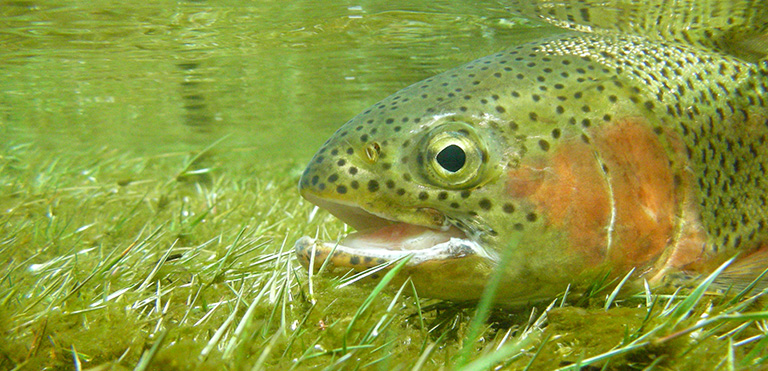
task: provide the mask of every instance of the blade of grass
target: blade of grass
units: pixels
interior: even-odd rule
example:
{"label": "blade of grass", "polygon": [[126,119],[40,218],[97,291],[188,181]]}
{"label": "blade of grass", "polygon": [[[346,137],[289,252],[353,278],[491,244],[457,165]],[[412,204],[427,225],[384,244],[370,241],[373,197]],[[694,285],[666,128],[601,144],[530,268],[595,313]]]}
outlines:
{"label": "blade of grass", "polygon": [[212,280],[208,284],[212,284],[218,280],[223,277],[224,273],[234,262],[230,258],[238,246],[245,232],[248,227],[243,225],[240,229],[233,242],[226,251],[224,256],[219,260],[217,266],[213,270],[213,276]]}
{"label": "blade of grass", "polygon": [[202,170],[197,170],[189,171],[190,167],[196,163],[201,157],[205,155],[216,146],[228,138],[232,134],[227,134],[222,137],[200,151],[190,159],[183,165],[181,170],[177,173],[174,179],[177,179],[186,175],[191,175],[200,174]]}
{"label": "blade of grass", "polygon": [[730,300],[726,305],[730,306],[735,304],[739,302],[742,298],[750,293],[760,282],[768,273],[768,269],[766,269],[756,278],[748,285]]}
{"label": "blade of grass", "polygon": [[658,326],[633,342],[622,347],[610,350],[610,351],[588,358],[582,360],[575,364],[556,369],[556,371],[577,371],[596,362],[610,359],[618,355],[633,351],[647,346],[652,343],[649,341],[640,341],[649,337],[664,326]]}
{"label": "blade of grass", "polygon": [[412,280],[409,279],[408,281],[410,284],[412,291],[414,300],[417,310],[417,314],[419,321],[419,328],[423,330],[425,329],[424,318],[420,299],[417,291],[415,285]]}
{"label": "blade of grass", "polygon": [[80,360],[76,349],[74,344],[71,345],[71,350],[73,358],[74,364],[74,369],[77,371],[81,371],[82,369],[82,364]]}
{"label": "blade of grass", "polygon": [[421,370],[424,365],[429,357],[432,353],[437,343],[433,342],[432,342],[428,344],[428,345],[421,353],[417,361],[412,368],[411,371],[417,371]]}
{"label": "blade of grass", "polygon": [[680,302],[672,312],[671,316],[675,321],[675,325],[686,319],[691,311],[698,303],[714,280],[735,260],[732,258],[725,262],[698,285],[684,300]]}
{"label": "blade of grass", "polygon": [[147,370],[155,356],[156,356],[160,348],[164,342],[167,336],[169,331],[168,329],[163,329],[158,335],[155,341],[149,350],[143,352],[136,366],[135,365],[134,371],[143,371]]}
{"label": "blade of grass", "polygon": [[362,344],[367,343],[373,338],[377,337],[387,328],[394,318],[392,315],[395,306],[398,302],[407,284],[409,283],[410,279],[407,279],[401,286],[398,291],[393,297],[390,303],[385,312],[380,318],[379,320],[363,338],[358,342]]}
{"label": "blade of grass", "polygon": [[463,346],[458,355],[453,367],[457,369],[463,367],[467,362],[477,339],[479,338],[481,330],[490,313],[492,307],[500,284],[505,272],[505,268],[510,261],[517,246],[520,240],[520,235],[517,234],[512,237],[512,241],[504,250],[500,259],[492,271],[476,309],[465,338]]}
{"label": "blade of grass", "polygon": [[259,370],[263,370],[267,369],[263,366],[268,356],[271,352],[277,342],[284,332],[282,328],[277,331],[274,334],[270,339],[267,345],[263,349],[259,357],[254,365],[251,370],[255,371]]}
{"label": "blade of grass", "polygon": [[398,262],[381,280],[374,288],[367,298],[364,301],[353,316],[342,338],[342,348],[346,352],[348,345],[348,339],[356,322],[369,307],[382,291],[389,283],[409,261],[412,255],[407,255]]}
{"label": "blade of grass", "polygon": [[512,343],[506,344],[497,350],[468,364],[456,369],[463,371],[482,371],[492,369],[499,363],[509,359],[513,357],[517,357],[521,355],[523,350],[529,347],[531,347],[536,340],[536,338],[532,336],[524,336],[517,341]]}
{"label": "blade of grass", "polygon": [[768,347],[768,336],[764,335],[762,337],[753,347],[739,362],[739,367],[742,368],[749,366],[755,359],[763,353]]}
{"label": "blade of grass", "polygon": [[632,268],[624,277],[611,293],[607,299],[604,308],[605,311],[608,311],[611,305],[617,296],[619,292],[624,285],[628,280],[635,270],[635,268]]}
{"label": "blade of grass", "polygon": [[155,277],[157,273],[160,269],[166,262],[172,251],[176,245],[179,239],[175,239],[168,248],[163,255],[157,262],[153,267],[153,268],[142,283],[141,283],[137,289],[138,291],[142,291],[146,289],[151,283],[155,281]]}
{"label": "blade of grass", "polygon": [[533,363],[538,357],[542,350],[548,343],[552,336],[552,334],[551,333],[546,335],[541,344],[538,346],[536,351],[529,361],[525,368],[524,367],[523,371],[527,371],[532,367]]}
{"label": "blade of grass", "polygon": [[[213,349],[219,342],[223,336],[237,316],[239,307],[241,300],[235,300],[235,306],[230,314],[222,324],[217,330],[203,349],[198,357],[200,361],[205,361],[210,353]],[[245,289],[245,285],[242,285],[238,294],[241,298]],[[234,340],[234,337],[231,339]]]}

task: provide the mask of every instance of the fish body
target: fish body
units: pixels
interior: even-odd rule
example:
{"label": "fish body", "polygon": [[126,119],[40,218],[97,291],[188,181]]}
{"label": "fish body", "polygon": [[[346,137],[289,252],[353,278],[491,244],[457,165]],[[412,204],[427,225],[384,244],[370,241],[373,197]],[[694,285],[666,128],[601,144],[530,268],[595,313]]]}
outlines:
{"label": "fish body", "polygon": [[768,238],[766,210],[768,158],[768,68],[763,60],[751,61],[695,45],[616,32],[589,33],[569,31],[557,36],[525,44],[471,62],[408,87],[379,102],[342,126],[320,149],[306,169],[298,185],[302,196],[359,230],[337,244],[304,237],[294,245],[301,263],[320,265],[327,257],[331,265],[361,270],[411,255],[403,274],[411,277],[420,295],[451,300],[477,300],[494,269],[504,270],[497,301],[505,304],[546,299],[567,289],[583,287],[606,273],[616,278],[635,268],[635,278],[660,285],[677,276],[693,277],[710,271],[738,252],[754,257],[734,270],[731,278],[744,281],[768,267],[761,249]]}

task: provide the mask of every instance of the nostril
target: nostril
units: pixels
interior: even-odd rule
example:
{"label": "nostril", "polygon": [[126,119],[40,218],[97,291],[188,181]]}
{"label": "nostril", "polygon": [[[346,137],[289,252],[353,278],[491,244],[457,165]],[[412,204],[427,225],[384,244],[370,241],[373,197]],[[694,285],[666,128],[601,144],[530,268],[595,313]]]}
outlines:
{"label": "nostril", "polygon": [[366,146],[364,153],[365,151],[366,159],[372,164],[377,163],[381,150],[380,146],[377,142],[373,142]]}

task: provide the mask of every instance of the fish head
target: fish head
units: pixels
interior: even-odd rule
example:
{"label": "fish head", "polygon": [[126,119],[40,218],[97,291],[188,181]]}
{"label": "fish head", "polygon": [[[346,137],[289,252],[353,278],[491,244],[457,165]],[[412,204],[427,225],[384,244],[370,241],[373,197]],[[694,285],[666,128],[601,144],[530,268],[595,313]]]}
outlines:
{"label": "fish head", "polygon": [[[499,178],[503,169],[501,162],[505,154],[504,145],[494,133],[494,123],[483,117],[453,114],[443,114],[425,117],[416,117],[413,124],[386,124],[394,119],[382,112],[377,120],[365,114],[344,125],[319,151],[306,169],[300,181],[300,191],[303,197],[325,209],[358,230],[365,230],[396,222],[400,222],[428,228],[444,230],[477,216],[468,208],[462,207],[472,192]],[[477,230],[473,234],[483,238],[492,231]]]}
{"label": "fish head", "polygon": [[[617,164],[643,149],[644,139],[656,155],[664,153],[644,119],[627,119],[625,125],[607,116],[640,117],[630,87],[610,83],[611,74],[591,73],[601,65],[580,56],[558,56],[542,52],[542,45],[528,45],[486,57],[412,85],[383,100],[343,125],[318,151],[301,177],[299,186],[302,196],[359,231],[335,244],[304,238],[295,245],[300,260],[306,265],[313,258],[329,258],[332,265],[363,269],[411,255],[405,270],[423,296],[454,300],[478,300],[494,269],[503,269],[499,291],[505,293],[502,301],[515,303],[546,298],[565,290],[568,285],[591,281],[608,269],[610,235],[616,216],[607,167]],[[599,137],[587,123],[613,120],[611,135]],[[622,135],[640,147],[615,160],[605,149],[623,151]],[[669,166],[663,156],[636,159],[652,168]],[[647,174],[647,178],[672,183],[666,174]],[[644,246],[639,261],[659,252]],[[627,194],[643,191],[628,185]],[[616,174],[631,176],[616,168]],[[588,107],[604,107],[599,111]]]}
{"label": "fish head", "polygon": [[[499,243],[505,237],[508,221],[501,205],[497,205],[499,215],[488,212],[499,199],[495,197],[495,189],[503,175],[506,163],[522,155],[521,147],[509,146],[493,117],[441,110],[426,114],[418,101],[412,102],[396,94],[345,124],[329,139],[313,158],[301,178],[299,188],[303,197],[334,215],[358,231],[335,247],[334,265],[363,269],[378,263],[389,262],[409,254],[415,254],[406,268],[422,294],[433,296],[449,287],[461,287],[457,293],[437,296],[454,299],[474,298],[474,292],[481,292],[488,275],[498,259]],[[327,250],[332,246],[321,244],[314,249]],[[305,244],[302,251],[308,254],[309,244]]]}

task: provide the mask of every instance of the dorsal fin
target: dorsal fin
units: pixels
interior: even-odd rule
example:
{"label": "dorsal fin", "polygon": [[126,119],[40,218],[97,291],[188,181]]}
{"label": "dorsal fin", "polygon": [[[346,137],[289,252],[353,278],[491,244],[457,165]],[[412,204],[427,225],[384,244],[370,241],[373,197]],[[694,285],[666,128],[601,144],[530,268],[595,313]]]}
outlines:
{"label": "dorsal fin", "polygon": [[511,0],[511,9],[529,18],[539,19],[559,27],[583,32],[598,33],[620,33],[642,36],[653,41],[672,41],[718,51],[752,62],[765,58],[768,54],[768,1],[764,0],[564,0]]}

